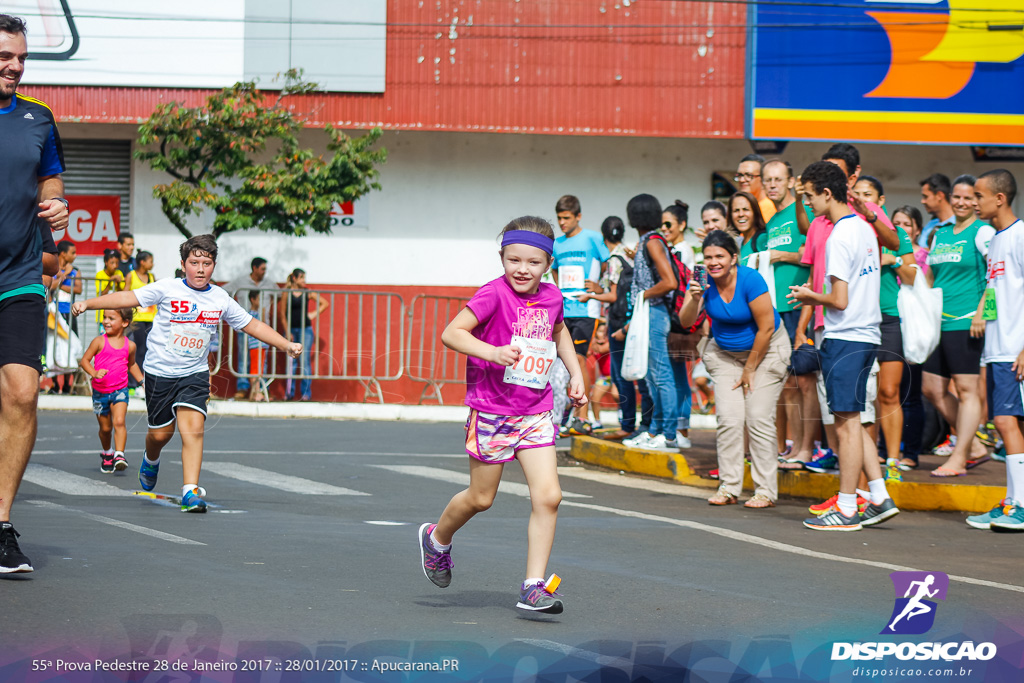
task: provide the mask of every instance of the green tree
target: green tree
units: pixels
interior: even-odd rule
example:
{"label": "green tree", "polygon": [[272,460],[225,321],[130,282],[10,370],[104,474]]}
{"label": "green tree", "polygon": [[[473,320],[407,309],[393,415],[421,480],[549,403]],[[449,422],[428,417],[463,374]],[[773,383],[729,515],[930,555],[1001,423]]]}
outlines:
{"label": "green tree", "polygon": [[386,149],[371,149],[381,136],[380,128],[354,138],[328,124],[324,130],[329,138],[327,158],[299,145],[298,135],[313,114],[296,111],[297,107],[315,102],[315,95],[321,91],[316,84],[303,81],[301,71],[287,71],[280,92],[260,91],[256,81],[240,82],[208,97],[205,106],[191,108],[176,102],[162,103],[139,129],[136,158],[148,162],[153,169],[168,173],[174,181],[154,186],[153,196],[160,200],[163,212],[185,237],[193,236],[186,226],[187,216],[201,214],[206,207],[214,211],[213,234],[218,237],[225,233],[253,228],[299,236],[332,231],[329,214],[333,204],[357,199],[373,189],[380,189],[377,166],[386,161]]}

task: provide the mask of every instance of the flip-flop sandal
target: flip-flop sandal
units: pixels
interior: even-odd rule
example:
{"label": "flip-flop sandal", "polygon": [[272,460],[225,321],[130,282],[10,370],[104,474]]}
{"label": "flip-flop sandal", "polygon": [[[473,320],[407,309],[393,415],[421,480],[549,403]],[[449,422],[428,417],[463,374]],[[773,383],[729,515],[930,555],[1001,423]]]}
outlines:
{"label": "flip-flop sandal", "polygon": [[910,471],[918,469],[920,463],[905,463],[901,461],[898,466],[901,471]]}
{"label": "flip-flop sandal", "polygon": [[799,471],[804,469],[805,462],[792,457],[791,459],[785,459],[781,460],[778,466],[778,470],[789,471]]}
{"label": "flip-flop sandal", "polygon": [[967,472],[966,471],[961,473],[946,469],[942,467],[940,467],[930,472],[930,476],[938,478],[953,478],[962,476],[966,476]]}
{"label": "flip-flop sandal", "polygon": [[970,459],[966,461],[966,467],[968,470],[973,468],[990,460],[992,458],[988,455],[985,455],[975,459]]}

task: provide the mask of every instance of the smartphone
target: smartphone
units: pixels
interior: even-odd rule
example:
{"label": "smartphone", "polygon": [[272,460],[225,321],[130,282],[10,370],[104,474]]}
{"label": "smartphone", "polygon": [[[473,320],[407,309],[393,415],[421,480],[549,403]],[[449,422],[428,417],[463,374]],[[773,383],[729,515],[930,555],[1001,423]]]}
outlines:
{"label": "smartphone", "polygon": [[707,271],[704,265],[698,264],[694,266],[693,275],[700,284],[702,289],[707,289]]}

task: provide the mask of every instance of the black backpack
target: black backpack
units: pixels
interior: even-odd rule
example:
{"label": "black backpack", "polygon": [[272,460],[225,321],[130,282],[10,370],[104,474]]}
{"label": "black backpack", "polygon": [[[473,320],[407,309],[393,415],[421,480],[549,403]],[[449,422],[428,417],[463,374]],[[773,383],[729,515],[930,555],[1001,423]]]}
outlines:
{"label": "black backpack", "polygon": [[632,314],[631,286],[633,278],[634,269],[627,259],[616,253],[612,258],[618,258],[622,264],[622,268],[617,285],[617,298],[608,308],[608,321],[609,333],[623,328],[628,322]]}

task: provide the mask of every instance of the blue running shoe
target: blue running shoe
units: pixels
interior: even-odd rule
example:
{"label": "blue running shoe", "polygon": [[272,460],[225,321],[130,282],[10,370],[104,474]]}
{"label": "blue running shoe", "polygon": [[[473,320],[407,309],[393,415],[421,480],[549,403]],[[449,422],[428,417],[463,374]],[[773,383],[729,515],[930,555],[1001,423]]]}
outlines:
{"label": "blue running shoe", "polygon": [[1024,531],[1024,507],[1017,505],[1006,505],[1002,511],[1002,516],[992,520],[990,524],[990,529],[994,531],[1014,531],[1019,532]]}
{"label": "blue running shoe", "polygon": [[1003,512],[1004,506],[1008,505],[1008,500],[1003,500],[998,503],[988,512],[981,514],[967,517],[965,521],[970,526],[977,529],[990,530],[992,521],[1003,516]]}
{"label": "blue running shoe", "polygon": [[838,458],[831,449],[819,449],[811,461],[804,464],[804,468],[810,472],[819,473],[833,473],[838,471]]}
{"label": "blue running shoe", "polygon": [[205,489],[198,487],[194,487],[183,495],[181,502],[181,511],[191,513],[205,513],[207,510],[207,505],[203,498],[206,494]]}
{"label": "blue running shoe", "polygon": [[1001,462],[1006,462],[1006,450],[1005,445],[1001,445],[992,453],[991,458],[996,461]]}
{"label": "blue running shoe", "polygon": [[140,468],[139,477],[141,487],[146,491],[152,491],[156,484],[159,471],[159,461],[154,465],[149,465],[144,455]]}

